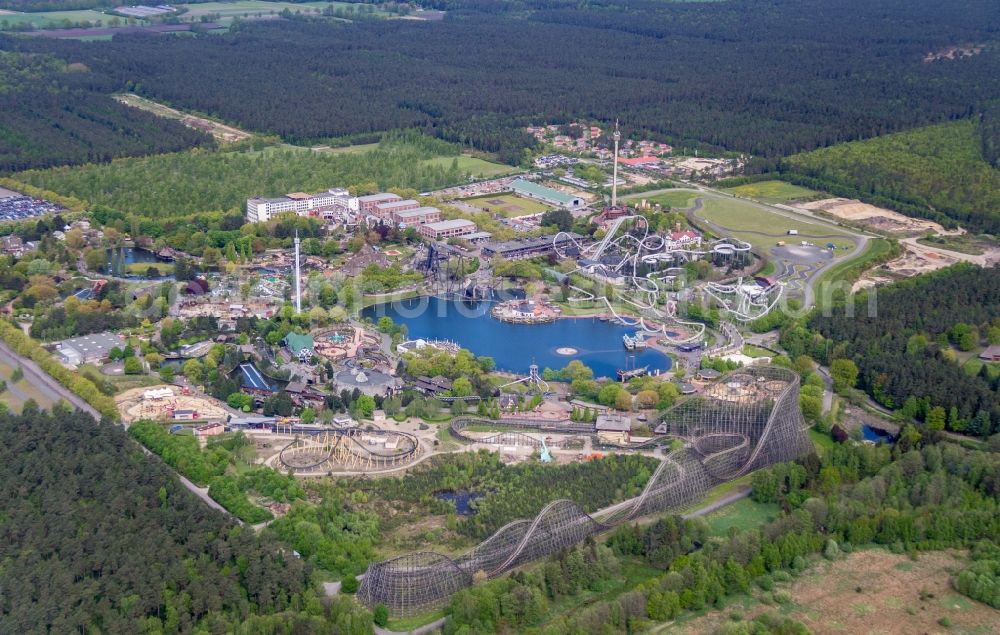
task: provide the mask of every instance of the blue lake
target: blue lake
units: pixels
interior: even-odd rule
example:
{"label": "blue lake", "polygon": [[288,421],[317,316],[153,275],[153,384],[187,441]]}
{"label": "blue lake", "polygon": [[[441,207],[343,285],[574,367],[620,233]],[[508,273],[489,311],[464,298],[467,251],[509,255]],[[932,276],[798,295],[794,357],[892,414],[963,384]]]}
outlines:
{"label": "blue lake", "polygon": [[[536,325],[511,324],[499,321],[488,315],[492,303],[441,300],[437,298],[414,298],[364,309],[363,315],[376,321],[383,316],[389,316],[394,322],[408,325],[408,339],[433,339],[453,341],[477,355],[493,357],[498,369],[527,374],[529,365],[534,362],[541,368],[560,369],[573,359],[579,360],[593,370],[597,377],[615,377],[617,369],[648,366],[650,372],[670,370],[672,360],[664,353],[652,349],[630,354],[623,346],[622,335],[635,335],[636,329],[591,318],[560,319],[553,323]],[[576,354],[562,355],[555,351],[562,347],[577,349]]]}

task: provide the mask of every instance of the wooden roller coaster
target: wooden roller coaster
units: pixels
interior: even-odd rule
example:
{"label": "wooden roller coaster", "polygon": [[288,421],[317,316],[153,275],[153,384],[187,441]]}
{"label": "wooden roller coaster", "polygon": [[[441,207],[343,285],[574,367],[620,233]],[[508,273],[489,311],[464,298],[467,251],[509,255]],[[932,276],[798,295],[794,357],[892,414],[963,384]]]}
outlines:
{"label": "wooden roller coaster", "polygon": [[[799,375],[783,367],[755,366],[725,374],[702,394],[687,399],[661,414],[658,422],[666,432],[652,441],[660,445],[679,440],[683,446],[665,455],[639,496],[588,514],[575,500],[553,500],[533,518],[514,520],[466,553],[453,558],[425,552],[371,564],[358,591],[358,599],[367,606],[385,605],[391,614],[406,616],[442,606],[456,590],[471,585],[476,577],[494,578],[522,565],[565,549],[595,534],[648,515],[681,511],[716,486],[772,464],[794,459],[811,449],[799,406]],[[466,418],[454,421],[450,433],[460,439],[471,439],[464,430],[480,421]],[[516,429],[496,435],[523,435],[518,429],[543,429],[541,422],[524,420],[511,427]]]}
{"label": "wooden roller coaster", "polygon": [[299,436],[279,452],[279,462],[284,469],[301,475],[313,473],[321,474],[333,471],[377,471],[403,467],[415,461],[422,453],[422,449],[416,437],[407,433],[374,428],[370,429],[347,429],[340,431],[327,431],[313,435],[307,434]]}

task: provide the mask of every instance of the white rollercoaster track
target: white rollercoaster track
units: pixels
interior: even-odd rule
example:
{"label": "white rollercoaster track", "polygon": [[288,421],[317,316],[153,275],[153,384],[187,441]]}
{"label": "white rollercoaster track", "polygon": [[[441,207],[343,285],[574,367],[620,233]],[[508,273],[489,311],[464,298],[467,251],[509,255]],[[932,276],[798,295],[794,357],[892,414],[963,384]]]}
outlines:
{"label": "white rollercoaster track", "polygon": [[[682,269],[678,266],[640,276],[635,275],[639,263],[652,264],[667,260],[689,260],[709,253],[733,255],[750,251],[751,244],[734,238],[721,239],[711,242],[709,251],[671,247],[662,236],[649,233],[649,221],[641,214],[614,219],[602,241],[585,246],[566,232],[560,232],[553,237],[553,246],[559,257],[566,257],[565,250],[560,245],[567,241],[576,247],[582,257],[597,261],[612,247],[623,254],[621,261],[607,268],[627,277],[630,281],[646,298],[646,302],[634,300],[620,293],[618,299],[637,308],[641,315],[637,318],[620,315],[614,308],[610,298],[603,296],[598,298],[592,293],[575,286],[569,287],[579,295],[569,298],[570,302],[603,300],[613,316],[623,324],[641,329],[645,332],[661,334],[667,339],[676,343],[698,340],[704,335],[705,327],[702,323],[682,320],[676,316],[676,302],[668,301],[662,309],[657,306],[662,282],[677,275]],[[782,294],[782,285],[775,284],[763,289],[753,290],[740,279],[735,284],[727,285],[708,283],[704,290],[722,305],[725,311],[739,321],[750,321],[766,315],[776,305]],[[668,329],[670,323],[685,327],[693,333],[686,337],[671,336]],[[620,230],[630,221],[635,228],[641,226],[641,237],[627,232],[618,235]],[[588,274],[582,267],[570,272]]]}

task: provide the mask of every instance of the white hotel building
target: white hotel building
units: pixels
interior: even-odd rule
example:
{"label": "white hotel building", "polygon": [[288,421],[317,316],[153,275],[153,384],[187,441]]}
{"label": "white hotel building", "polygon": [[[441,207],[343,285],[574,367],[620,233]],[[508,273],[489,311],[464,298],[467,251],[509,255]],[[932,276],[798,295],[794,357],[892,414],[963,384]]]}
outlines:
{"label": "white hotel building", "polygon": [[316,194],[308,194],[299,192],[276,198],[251,198],[246,200],[246,211],[247,221],[252,223],[266,222],[277,215],[285,213],[295,213],[300,216],[315,215],[321,211],[339,208],[358,210],[358,199],[351,196],[347,189],[339,188],[331,188],[330,190]]}

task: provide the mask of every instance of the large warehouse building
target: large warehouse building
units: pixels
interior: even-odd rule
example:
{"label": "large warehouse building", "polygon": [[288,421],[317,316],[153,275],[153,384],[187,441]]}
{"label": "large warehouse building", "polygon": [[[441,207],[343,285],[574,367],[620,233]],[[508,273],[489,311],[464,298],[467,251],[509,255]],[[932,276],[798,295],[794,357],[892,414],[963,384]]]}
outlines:
{"label": "large warehouse building", "polygon": [[575,244],[583,240],[583,236],[573,233],[559,233],[557,241],[555,236],[550,235],[533,238],[526,238],[496,243],[488,243],[482,247],[482,257],[489,258],[498,256],[508,259],[517,259],[548,255],[557,247],[563,252],[570,255],[577,250]]}
{"label": "large warehouse building", "polygon": [[516,179],[510,183],[511,189],[515,194],[540,201],[553,206],[569,209],[575,209],[586,206],[582,198],[570,195],[555,189],[544,186],[528,181],[521,179]]}

